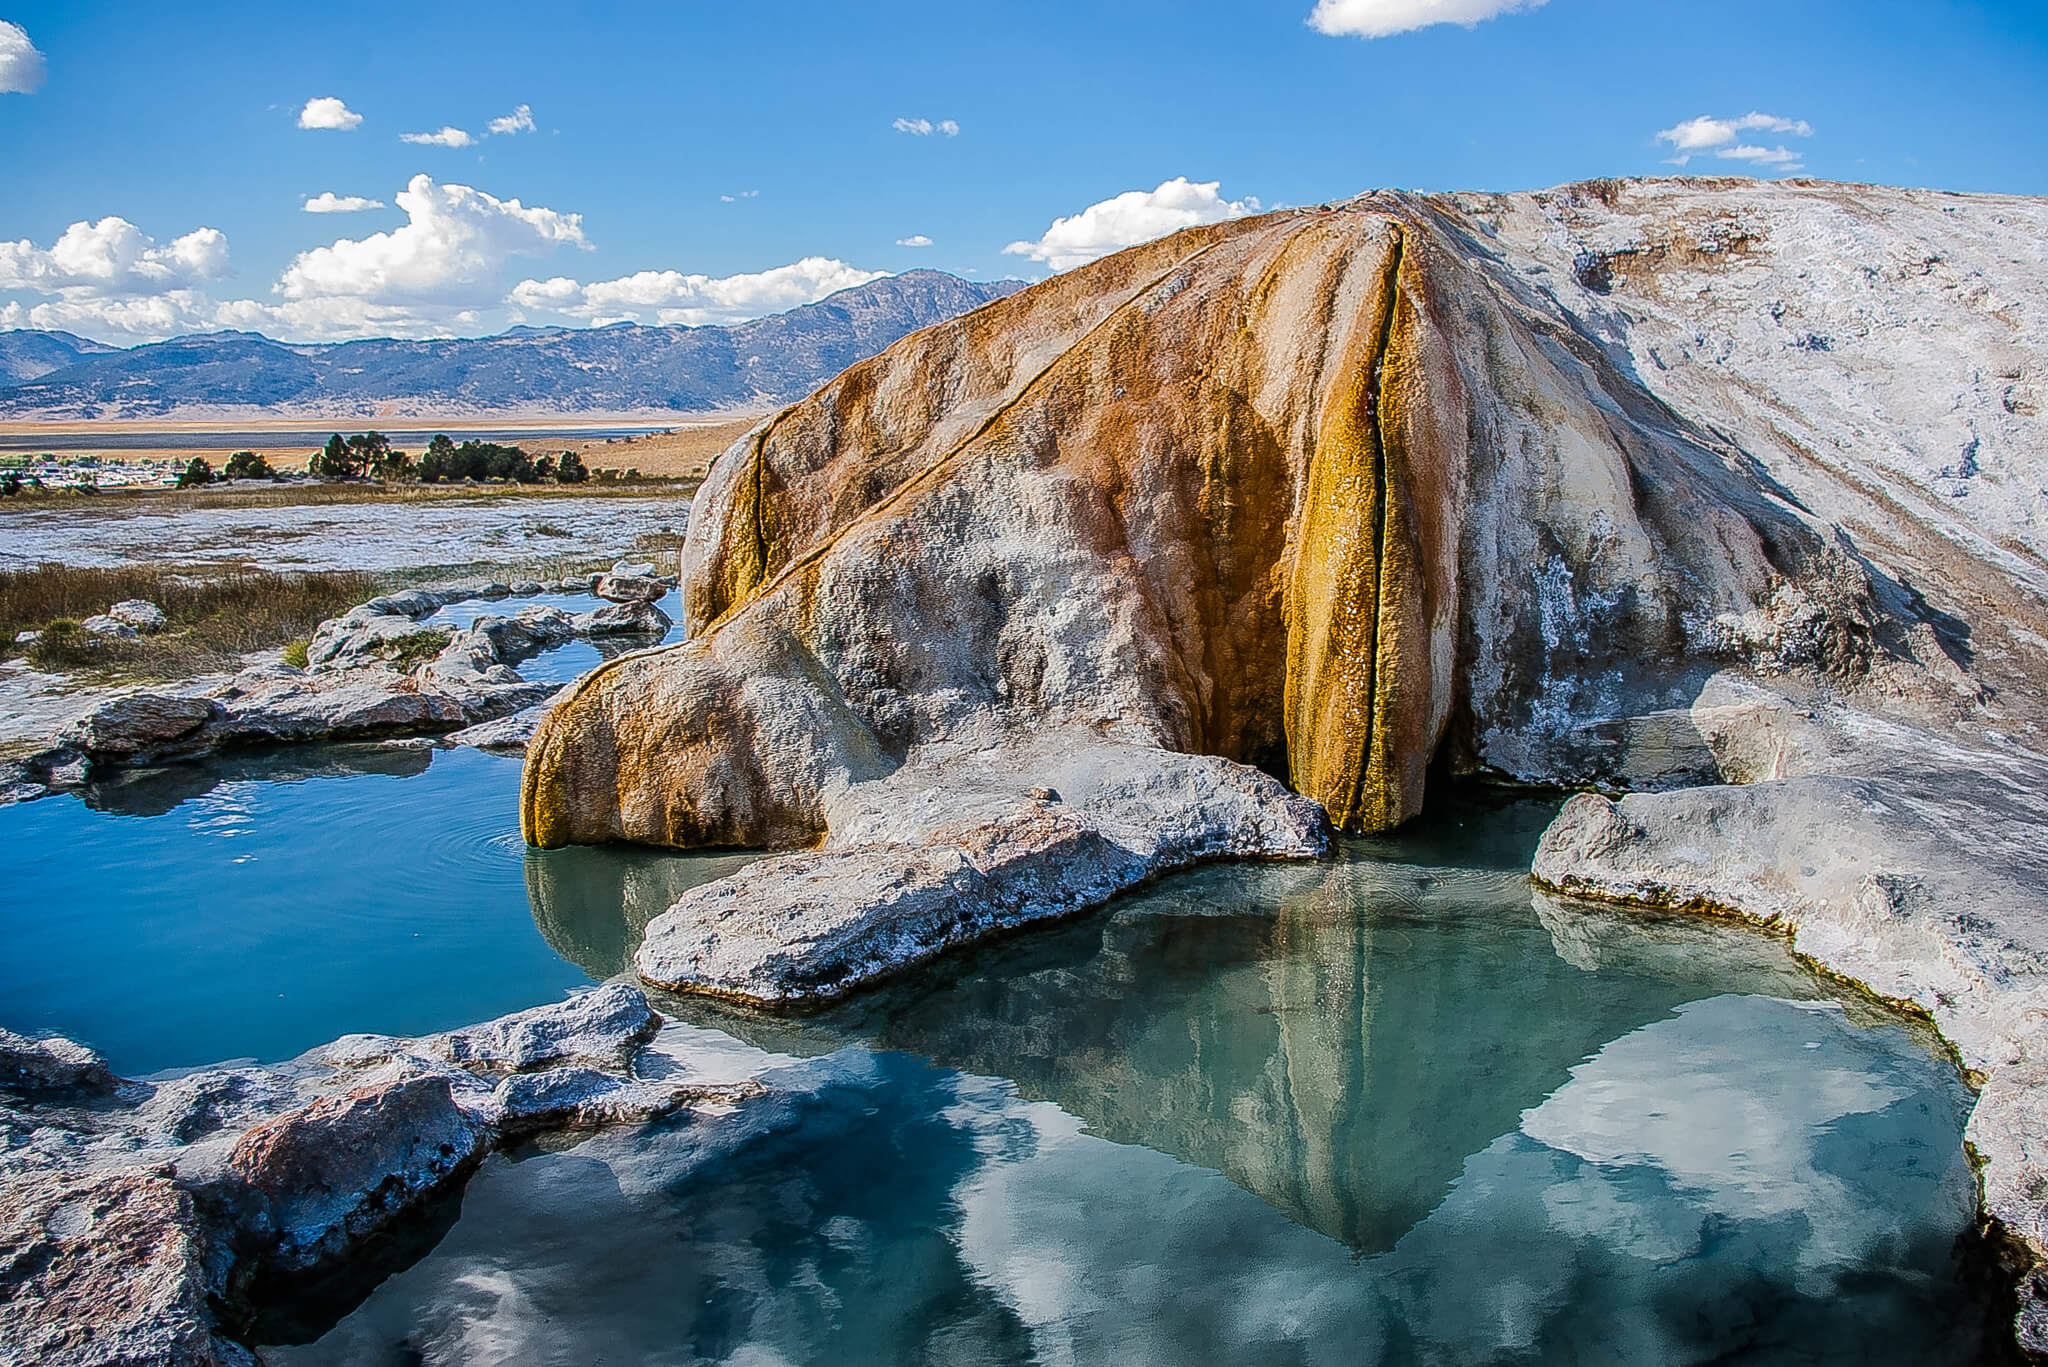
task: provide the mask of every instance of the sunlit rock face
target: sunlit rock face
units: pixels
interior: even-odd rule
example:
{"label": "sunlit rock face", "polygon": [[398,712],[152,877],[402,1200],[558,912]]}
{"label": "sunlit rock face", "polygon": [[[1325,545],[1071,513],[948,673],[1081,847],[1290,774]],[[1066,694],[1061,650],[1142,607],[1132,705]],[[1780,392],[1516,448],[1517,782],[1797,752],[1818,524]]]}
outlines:
{"label": "sunlit rock face", "polygon": [[[1970,457],[1938,464],[1957,404],[1976,404],[1973,354],[2013,354],[2041,329],[2024,302],[2048,267],[2013,256],[1991,220],[2011,213],[2048,230],[2038,205],[1857,188],[1690,182],[1581,186],[1537,196],[1381,196],[1190,230],[1074,271],[901,342],[765,423],[719,458],[696,503],[682,565],[690,642],[607,665],[561,705],[532,748],[523,812],[528,839],[543,845],[625,838],[667,845],[804,843],[832,831],[835,794],[891,774],[917,748],[963,735],[1050,729],[1226,758],[1279,774],[1348,829],[1386,828],[1418,811],[1432,758],[1529,780],[1667,785],[1712,774],[1712,756],[1670,718],[1716,669],[1804,673],[1926,712],[1992,705],[1965,669],[1973,624],[1998,614],[2003,675],[2037,666],[2047,623],[2034,562],[1991,541],[2028,521],[2031,494],[1976,495],[2005,477],[1994,439],[2027,440],[2028,372],[2005,382]],[[1839,252],[1882,264],[1859,314]],[[1900,353],[1928,411],[1883,388],[1883,364]],[[1975,280],[1974,293],[1900,272],[1907,260]],[[2040,703],[2005,697],[2003,725],[2031,724]],[[1780,388],[1809,410],[1776,420]]]}

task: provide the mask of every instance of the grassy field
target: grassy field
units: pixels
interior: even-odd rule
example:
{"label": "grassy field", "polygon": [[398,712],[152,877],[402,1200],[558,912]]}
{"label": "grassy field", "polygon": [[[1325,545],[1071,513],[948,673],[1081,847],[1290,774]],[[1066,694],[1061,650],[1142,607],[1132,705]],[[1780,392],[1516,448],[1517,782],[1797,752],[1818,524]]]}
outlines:
{"label": "grassy field", "polygon": [[[83,671],[110,676],[169,679],[234,669],[244,654],[302,639],[320,622],[386,589],[388,578],[354,571],[299,574],[241,572],[201,578],[153,568],[86,569],[48,565],[31,570],[0,573],[0,654],[25,654],[35,667],[59,672]],[[77,622],[123,599],[143,598],[163,608],[170,623],[163,632],[129,639],[103,638],[77,628]],[[22,630],[41,630],[42,638],[25,648],[13,642]]]}
{"label": "grassy field", "polygon": [[[522,437],[518,443],[535,456],[574,449],[590,468],[621,472],[633,468],[649,478],[700,478],[712,459],[761,419],[759,414],[726,419],[682,420],[678,426],[636,437],[608,439],[583,435],[594,425],[633,425],[650,420],[646,414],[612,420],[604,415],[543,418],[510,414],[486,419],[473,415],[443,422],[394,416],[373,419],[353,418],[331,424],[344,435],[370,428],[444,430],[457,441],[477,432],[538,427],[540,434]],[[320,423],[313,419],[275,419],[234,422],[115,420],[42,423],[0,421],[0,437],[20,439],[12,443],[27,451],[38,438],[96,433],[127,439],[148,437],[148,443],[96,448],[106,458],[127,460],[171,460],[180,465],[197,455],[218,470],[230,452],[217,444],[194,444],[194,437],[233,431],[278,469],[303,470],[319,443],[307,444],[303,431]],[[266,429],[276,437],[265,442]]]}

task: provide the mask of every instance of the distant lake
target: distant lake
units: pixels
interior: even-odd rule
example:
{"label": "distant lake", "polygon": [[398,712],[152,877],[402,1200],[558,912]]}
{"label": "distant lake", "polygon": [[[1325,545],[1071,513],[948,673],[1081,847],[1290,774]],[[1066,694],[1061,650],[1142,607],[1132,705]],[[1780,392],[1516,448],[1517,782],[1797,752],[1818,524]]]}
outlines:
{"label": "distant lake", "polygon": [[480,428],[457,426],[387,429],[366,422],[285,430],[180,430],[97,432],[73,428],[40,435],[0,432],[0,452],[28,452],[219,449],[225,451],[248,449],[259,451],[321,446],[333,432],[384,431],[396,447],[409,450],[424,448],[436,434],[445,432],[452,437],[518,444],[598,440],[645,436],[678,424],[629,426],[541,428],[526,427]]}

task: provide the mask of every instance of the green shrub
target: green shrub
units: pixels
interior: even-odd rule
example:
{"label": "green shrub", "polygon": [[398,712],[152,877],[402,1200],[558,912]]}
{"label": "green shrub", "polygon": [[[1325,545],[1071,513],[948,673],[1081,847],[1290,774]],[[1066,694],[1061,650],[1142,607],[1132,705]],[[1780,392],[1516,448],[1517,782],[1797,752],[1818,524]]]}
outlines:
{"label": "green shrub", "polygon": [[282,661],[285,665],[302,669],[308,666],[309,641],[302,638],[290,641],[283,647]]}

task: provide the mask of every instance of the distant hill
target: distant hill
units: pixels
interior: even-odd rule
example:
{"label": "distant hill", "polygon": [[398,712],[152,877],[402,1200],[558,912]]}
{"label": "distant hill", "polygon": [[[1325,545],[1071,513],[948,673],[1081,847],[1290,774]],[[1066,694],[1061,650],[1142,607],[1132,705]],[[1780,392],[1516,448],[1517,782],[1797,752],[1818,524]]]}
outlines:
{"label": "distant hill", "polygon": [[22,330],[18,331],[0,331],[0,386],[18,385],[72,365],[84,357],[114,352],[116,348],[84,339],[67,332]]}
{"label": "distant hill", "polygon": [[317,345],[285,344],[248,331],[201,334],[125,349],[107,347],[60,332],[0,332],[0,418],[125,418],[243,413],[392,416],[523,410],[571,412],[706,411],[793,402],[854,362],[875,354],[908,333],[961,314],[1024,287],[1020,280],[980,284],[937,271],[917,270],[860,285],[788,312],[728,327],[616,325],[598,329],[521,327],[492,338],[432,341],[372,340]]}

